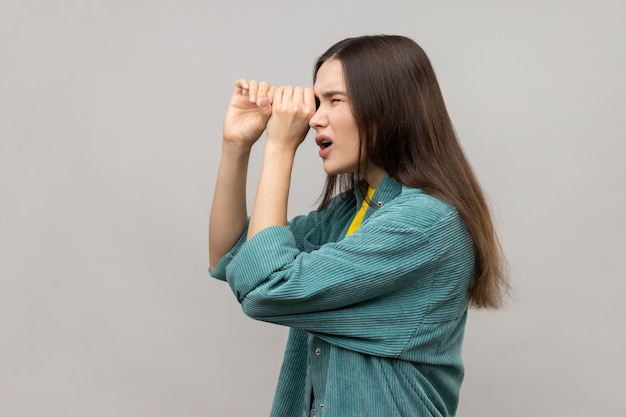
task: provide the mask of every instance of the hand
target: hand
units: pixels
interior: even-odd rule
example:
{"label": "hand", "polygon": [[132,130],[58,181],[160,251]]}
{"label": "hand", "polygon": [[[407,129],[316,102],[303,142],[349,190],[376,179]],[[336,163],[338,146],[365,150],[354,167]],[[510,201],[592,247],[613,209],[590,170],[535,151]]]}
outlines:
{"label": "hand", "polygon": [[305,88],[301,87],[285,86],[277,87],[273,94],[273,98],[271,116],[267,124],[267,138],[268,144],[273,143],[294,150],[302,143],[309,129],[309,122],[316,110],[315,97],[313,89],[309,87]]}
{"label": "hand", "polygon": [[252,146],[258,139],[265,129],[269,118],[272,113],[272,97],[276,88],[270,86],[267,82],[258,82],[254,80],[237,79],[225,116],[223,131],[224,141]]}

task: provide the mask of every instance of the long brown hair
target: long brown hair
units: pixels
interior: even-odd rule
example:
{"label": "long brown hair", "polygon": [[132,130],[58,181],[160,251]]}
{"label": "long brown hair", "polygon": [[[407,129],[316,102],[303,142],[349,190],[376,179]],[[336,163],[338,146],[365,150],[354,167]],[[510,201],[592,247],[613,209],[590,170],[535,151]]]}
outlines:
{"label": "long brown hair", "polygon": [[[314,79],[323,63],[332,58],[341,61],[347,91],[365,155],[364,161],[376,164],[401,183],[416,188],[452,204],[464,219],[472,236],[475,248],[475,276],[470,289],[470,305],[477,308],[501,308],[509,288],[506,263],[483,191],[462,149],[450,118],[433,68],[424,50],[408,37],[393,35],[375,35],[344,39],[331,47],[315,62]],[[359,187],[364,181],[358,174],[328,175],[319,208],[323,209],[334,195]]]}

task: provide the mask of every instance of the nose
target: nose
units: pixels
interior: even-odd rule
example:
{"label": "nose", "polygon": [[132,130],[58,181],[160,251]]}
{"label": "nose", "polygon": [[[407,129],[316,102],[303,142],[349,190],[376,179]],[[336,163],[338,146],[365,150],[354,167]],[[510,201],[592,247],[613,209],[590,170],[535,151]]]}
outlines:
{"label": "nose", "polygon": [[321,111],[321,107],[319,107],[316,111],[312,117],[309,122],[309,126],[314,129],[317,129],[324,126],[327,122]]}

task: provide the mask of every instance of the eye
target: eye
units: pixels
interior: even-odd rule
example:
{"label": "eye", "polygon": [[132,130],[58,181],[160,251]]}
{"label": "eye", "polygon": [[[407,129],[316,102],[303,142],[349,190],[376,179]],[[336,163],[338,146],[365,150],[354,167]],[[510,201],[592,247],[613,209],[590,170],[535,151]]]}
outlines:
{"label": "eye", "polygon": [[315,97],[315,102],[316,110],[318,110],[320,106],[320,101],[318,97]]}

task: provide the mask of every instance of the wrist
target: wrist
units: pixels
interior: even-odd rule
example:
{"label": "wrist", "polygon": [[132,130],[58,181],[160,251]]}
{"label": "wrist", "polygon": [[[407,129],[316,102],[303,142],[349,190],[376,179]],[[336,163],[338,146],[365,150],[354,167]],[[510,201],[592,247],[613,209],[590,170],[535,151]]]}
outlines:
{"label": "wrist", "polygon": [[250,153],[251,153],[252,145],[238,142],[235,142],[224,140],[222,142],[222,155],[230,157],[230,158],[235,157],[249,157]]}
{"label": "wrist", "polygon": [[297,149],[297,146],[292,146],[289,144],[267,140],[265,145],[264,152],[264,157],[267,158],[289,160],[294,160]]}

